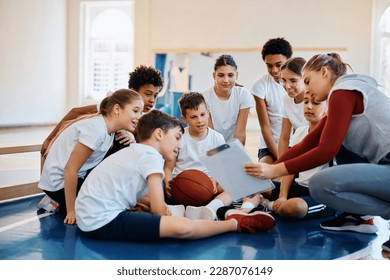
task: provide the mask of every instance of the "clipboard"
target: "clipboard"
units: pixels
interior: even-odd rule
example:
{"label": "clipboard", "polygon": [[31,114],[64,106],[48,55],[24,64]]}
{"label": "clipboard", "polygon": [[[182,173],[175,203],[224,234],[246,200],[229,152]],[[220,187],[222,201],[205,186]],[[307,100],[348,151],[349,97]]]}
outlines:
{"label": "clipboard", "polygon": [[244,173],[243,168],[244,163],[253,162],[247,151],[238,139],[235,140],[217,147],[199,156],[199,159],[204,166],[209,170],[213,178],[215,178],[227,193],[232,197],[233,201],[237,200],[255,193],[262,192],[269,189],[273,189],[275,187],[272,181],[259,179]]}

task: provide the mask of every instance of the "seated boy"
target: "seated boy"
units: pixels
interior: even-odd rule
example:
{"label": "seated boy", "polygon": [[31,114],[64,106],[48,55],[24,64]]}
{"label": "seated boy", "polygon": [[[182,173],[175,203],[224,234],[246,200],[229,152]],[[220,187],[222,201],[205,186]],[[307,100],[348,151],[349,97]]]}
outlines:
{"label": "seated boy", "polygon": [[179,104],[181,112],[181,118],[184,123],[188,125],[185,129],[181,142],[181,149],[178,157],[171,161],[167,161],[164,168],[165,176],[164,180],[168,197],[170,197],[170,181],[176,177],[180,173],[189,169],[196,169],[201,171],[210,177],[214,186],[216,196],[211,202],[204,206],[199,207],[187,206],[185,210],[185,216],[192,219],[207,219],[212,220],[216,219],[216,212],[218,208],[231,204],[232,200],[229,194],[223,191],[223,188],[212,178],[210,173],[204,165],[199,161],[199,155],[206,153],[208,151],[225,143],[223,135],[208,126],[209,112],[204,98],[202,94],[195,92],[184,94],[179,100]]}

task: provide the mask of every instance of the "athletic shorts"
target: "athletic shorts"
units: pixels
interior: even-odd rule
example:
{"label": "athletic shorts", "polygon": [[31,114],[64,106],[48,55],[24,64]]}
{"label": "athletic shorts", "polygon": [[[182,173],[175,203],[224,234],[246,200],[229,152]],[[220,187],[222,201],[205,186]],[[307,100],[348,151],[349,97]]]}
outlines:
{"label": "athletic shorts", "polygon": [[259,149],[258,152],[258,160],[259,160],[264,157],[267,156],[273,157],[272,158],[273,160],[277,160],[276,159],[269,150],[268,148],[261,148],[263,149]]}
{"label": "athletic shorts", "polygon": [[143,212],[139,212],[123,211],[115,218],[111,222],[100,228],[92,231],[86,232],[82,232],[87,236],[91,238],[103,240],[124,241],[138,241],[155,240],[160,239],[160,224],[161,216]]}
{"label": "athletic shorts", "polygon": [[[335,215],[337,211],[335,209],[327,207],[326,205],[317,203],[310,195],[309,188],[300,185],[293,181],[288,194],[288,199],[298,197],[304,200],[308,207],[308,211],[305,217],[306,219],[326,217],[333,216]],[[280,190],[280,182],[274,181],[275,188],[272,191],[271,197],[266,198],[273,201],[278,199]]]}

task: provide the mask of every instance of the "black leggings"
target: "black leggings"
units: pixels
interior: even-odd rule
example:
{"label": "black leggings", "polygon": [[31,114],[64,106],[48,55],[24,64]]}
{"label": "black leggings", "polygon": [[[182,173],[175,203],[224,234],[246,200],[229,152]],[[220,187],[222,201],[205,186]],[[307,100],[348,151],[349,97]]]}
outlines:
{"label": "black leggings", "polygon": [[[66,213],[66,202],[65,197],[64,188],[60,189],[60,190],[53,192],[45,190],[43,190],[49,197],[53,199],[57,202],[59,203],[59,213]],[[78,178],[77,188],[76,195],[77,196],[83,182],[84,182],[85,178],[84,179],[80,178]]]}

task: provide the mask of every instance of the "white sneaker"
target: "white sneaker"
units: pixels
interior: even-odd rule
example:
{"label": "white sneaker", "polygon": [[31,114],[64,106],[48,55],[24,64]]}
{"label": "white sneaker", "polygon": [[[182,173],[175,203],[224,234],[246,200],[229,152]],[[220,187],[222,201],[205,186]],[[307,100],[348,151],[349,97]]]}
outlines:
{"label": "white sneaker", "polygon": [[265,198],[264,198],[261,194],[260,199],[259,205],[263,206],[265,209],[265,211],[273,211],[272,205],[270,200],[269,200]]}
{"label": "white sneaker", "polygon": [[192,220],[200,219],[205,220],[216,220],[216,214],[214,211],[207,207],[203,206],[197,207],[191,206],[187,206],[185,212],[185,217],[186,217]]}
{"label": "white sneaker", "polygon": [[185,208],[184,205],[167,205],[167,206],[169,209],[171,213],[171,216],[177,216],[184,217],[185,212]]}
{"label": "white sneaker", "polygon": [[59,203],[54,200],[47,195],[45,195],[42,199],[37,205],[38,209],[44,209],[45,211],[54,213],[59,211]]}

